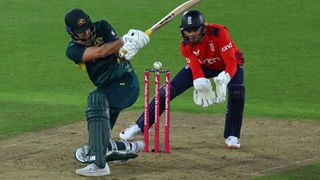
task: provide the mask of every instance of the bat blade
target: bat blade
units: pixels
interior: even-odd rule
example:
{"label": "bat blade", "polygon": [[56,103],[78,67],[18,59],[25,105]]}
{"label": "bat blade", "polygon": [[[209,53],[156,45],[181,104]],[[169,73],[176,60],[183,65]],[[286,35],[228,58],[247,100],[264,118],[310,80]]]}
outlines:
{"label": "bat blade", "polygon": [[154,32],[162,27],[172,20],[178,15],[186,11],[192,7],[200,2],[200,0],[190,0],[180,5],[172,11],[169,13],[159,21],[152,26],[152,27],[145,31],[145,33],[149,36]]}

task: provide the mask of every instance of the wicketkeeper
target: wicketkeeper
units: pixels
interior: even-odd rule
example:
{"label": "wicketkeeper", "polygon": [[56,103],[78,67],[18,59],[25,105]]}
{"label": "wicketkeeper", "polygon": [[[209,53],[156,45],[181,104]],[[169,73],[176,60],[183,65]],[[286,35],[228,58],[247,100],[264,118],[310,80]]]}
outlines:
{"label": "wicketkeeper", "polygon": [[[194,86],[193,97],[195,104],[205,107],[210,105],[224,103],[228,93],[228,98],[226,114],[224,136],[227,148],[240,148],[240,134],[242,122],[245,98],[244,75],[244,68],[243,70],[244,59],[243,55],[232,40],[228,32],[228,29],[222,25],[216,24],[209,24],[205,23],[204,17],[200,11],[192,10],[185,13],[182,17],[181,26],[182,41],[180,46],[181,52],[187,63],[175,76],[171,82],[171,86],[170,99],[172,100],[191,87]],[[130,139],[144,131],[144,113],[142,113],[134,125],[124,130],[120,134],[120,138],[125,139]],[[160,113],[162,114],[165,109],[165,86],[160,89]],[[154,122],[155,103],[153,98],[150,104],[149,114],[150,124],[150,128]],[[210,79],[214,82],[215,88],[214,90]]]}
{"label": "wicketkeeper", "polygon": [[131,30],[123,36],[119,38],[115,30],[108,22],[104,20],[92,22],[88,15],[81,9],[73,9],[65,15],[65,24],[66,30],[72,39],[67,47],[66,53],[67,57],[77,64],[85,66],[87,72],[90,79],[97,89],[89,93],[86,112],[86,117],[88,125],[89,137],[89,146],[85,146],[78,149],[76,153],[76,157],[79,161],[89,163],[86,167],[76,170],[76,174],[87,176],[101,176],[110,174],[110,170],[106,160],[125,160],[134,157],[135,154],[143,149],[144,145],[143,141],[137,141],[130,143],[126,141],[115,141],[111,140],[110,133],[116,121],[120,111],[134,104],[138,97],[139,93],[139,84],[138,79],[131,64],[128,60],[132,58],[139,50],[149,43],[149,37],[143,32],[139,30]]}

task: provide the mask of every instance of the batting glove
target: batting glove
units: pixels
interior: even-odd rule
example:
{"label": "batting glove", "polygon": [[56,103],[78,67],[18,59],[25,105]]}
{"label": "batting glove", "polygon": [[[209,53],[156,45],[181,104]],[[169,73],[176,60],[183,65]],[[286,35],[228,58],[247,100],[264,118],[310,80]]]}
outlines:
{"label": "batting glove", "polygon": [[222,71],[218,76],[213,78],[214,81],[216,86],[216,93],[217,97],[215,99],[215,103],[224,103],[226,99],[226,92],[227,86],[231,79],[229,73],[227,73],[224,71]]}
{"label": "batting glove", "polygon": [[135,54],[137,54],[137,53],[139,49],[137,44],[133,42],[129,42],[125,43],[120,49],[119,52],[119,56],[122,58],[124,58],[128,60],[132,59]]}
{"label": "batting glove", "polygon": [[138,46],[139,48],[143,48],[144,46],[150,42],[150,38],[149,37],[146,33],[139,30],[131,29],[128,33],[123,36],[122,39],[124,43],[129,42],[135,42]]}

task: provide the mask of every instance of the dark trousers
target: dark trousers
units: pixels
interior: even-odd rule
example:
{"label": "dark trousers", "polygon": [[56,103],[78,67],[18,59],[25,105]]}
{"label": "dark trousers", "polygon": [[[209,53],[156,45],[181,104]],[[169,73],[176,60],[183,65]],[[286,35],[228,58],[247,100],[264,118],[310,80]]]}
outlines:
{"label": "dark trousers", "polygon": [[124,109],[129,107],[134,104],[139,96],[140,87],[138,78],[134,71],[125,74],[119,79],[117,80],[105,87],[99,87],[98,90],[104,93],[107,97],[109,105],[110,115],[110,125],[112,129],[118,117],[120,112]]}

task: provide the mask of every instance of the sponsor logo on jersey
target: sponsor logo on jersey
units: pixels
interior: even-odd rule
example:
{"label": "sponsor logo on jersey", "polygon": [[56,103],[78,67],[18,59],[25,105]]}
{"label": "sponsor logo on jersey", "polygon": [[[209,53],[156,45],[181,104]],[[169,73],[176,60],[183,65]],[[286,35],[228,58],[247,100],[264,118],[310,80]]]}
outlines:
{"label": "sponsor logo on jersey", "polygon": [[217,57],[202,59],[204,60],[199,60],[200,62],[200,64],[212,64],[216,63],[216,62],[221,60],[218,56]]}
{"label": "sponsor logo on jersey", "polygon": [[223,51],[221,52],[224,52],[231,48],[232,48],[232,43],[230,41],[230,43],[224,46],[223,46],[221,50]]}
{"label": "sponsor logo on jersey", "polygon": [[200,52],[199,48],[197,51],[193,51],[193,53],[195,56],[199,56]]}
{"label": "sponsor logo on jersey", "polygon": [[98,37],[95,39],[95,43],[94,41],[95,46],[101,46],[104,42],[102,37]]}

